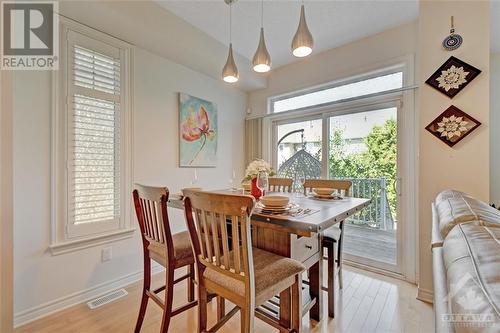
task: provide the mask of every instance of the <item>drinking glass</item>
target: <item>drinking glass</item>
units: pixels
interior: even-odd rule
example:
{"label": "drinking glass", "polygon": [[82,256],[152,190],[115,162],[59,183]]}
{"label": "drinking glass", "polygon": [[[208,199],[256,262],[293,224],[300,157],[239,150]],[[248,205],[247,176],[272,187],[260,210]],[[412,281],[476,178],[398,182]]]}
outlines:
{"label": "drinking glass", "polygon": [[306,177],[305,172],[301,171],[299,171],[297,177],[298,181],[300,185],[300,187],[298,191],[299,195],[301,193],[303,193],[305,181],[306,181]]}
{"label": "drinking glass", "polygon": [[257,187],[261,190],[262,194],[263,197],[268,189],[269,185],[269,178],[268,173],[264,171],[260,171],[257,176]]}
{"label": "drinking glass", "polygon": [[196,167],[194,170],[193,177],[190,183],[193,188],[198,182],[198,175]]}
{"label": "drinking glass", "polygon": [[235,170],[233,170],[231,176],[230,180],[229,178],[230,191],[234,192],[238,190],[236,186],[235,187],[236,174]]}

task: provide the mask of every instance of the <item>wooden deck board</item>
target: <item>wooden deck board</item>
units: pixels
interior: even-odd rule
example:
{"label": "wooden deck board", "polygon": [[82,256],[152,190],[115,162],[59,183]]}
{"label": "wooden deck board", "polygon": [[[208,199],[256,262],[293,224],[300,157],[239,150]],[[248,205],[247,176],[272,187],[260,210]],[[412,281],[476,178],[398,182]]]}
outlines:
{"label": "wooden deck board", "polygon": [[386,263],[395,264],[396,262],[397,247],[396,240],[396,231],[388,231],[376,230],[365,227],[353,226],[345,223],[344,253],[366,258],[372,259]]}

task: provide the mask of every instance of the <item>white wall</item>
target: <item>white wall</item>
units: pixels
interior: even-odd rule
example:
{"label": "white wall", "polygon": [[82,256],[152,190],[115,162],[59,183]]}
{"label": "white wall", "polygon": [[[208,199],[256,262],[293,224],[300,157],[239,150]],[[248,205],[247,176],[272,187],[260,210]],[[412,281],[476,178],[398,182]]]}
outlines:
{"label": "white wall", "polygon": [[413,22],[359,40],[342,46],[307,57],[297,62],[272,70],[271,74],[268,79],[268,88],[249,93],[249,106],[252,112],[252,116],[265,114],[267,110],[267,98],[274,96],[303,89],[360,74],[364,74],[368,71],[385,66],[392,59],[416,53],[417,23]]}
{"label": "white wall", "polygon": [[[109,1],[65,0],[59,2],[60,12],[64,15],[72,18],[91,27],[98,27],[114,36],[169,59],[212,77],[216,79],[220,78],[222,68],[227,57],[228,45],[220,42],[206,33],[191,25],[181,18],[168,11],[155,1],[145,0],[126,1],[116,0]],[[240,80],[232,85],[243,90],[250,90],[266,87],[266,77],[253,72],[250,60],[235,52],[234,56],[240,73]],[[224,15],[222,19],[227,20]]]}
{"label": "white wall", "polygon": [[0,331],[6,333],[11,332],[13,324],[13,311],[12,307],[13,301],[13,222],[13,201],[12,188],[13,184],[12,175],[13,170],[12,155],[12,90],[11,73],[8,71],[0,71],[0,174],[0,265],[1,269],[0,274]]}
{"label": "white wall", "polygon": [[491,128],[490,133],[490,176],[491,180],[490,191],[490,201],[498,207],[500,203],[500,123],[500,53],[491,54],[490,63],[490,124]]}
{"label": "white wall", "polygon": [[[432,292],[432,261],[430,244],[431,238],[431,203],[439,192],[448,188],[464,191],[484,201],[489,202],[489,129],[489,103],[490,21],[490,2],[472,1],[420,1],[420,7],[418,43],[420,69],[418,74],[419,86],[419,108],[420,122],[418,126],[420,134],[419,165],[419,202],[420,270],[419,297],[427,300]],[[482,70],[480,75],[451,100],[425,83],[426,79],[451,55],[463,60]],[[452,148],[443,143],[425,130],[427,125],[452,104],[469,114],[482,123],[480,127]],[[464,39],[462,46],[454,52],[445,51],[441,46],[443,35],[435,32],[446,31],[449,27],[449,15],[455,16],[455,22],[461,22],[459,30]]]}
{"label": "white wall", "polygon": [[[81,294],[114,280],[118,283],[126,281],[125,277],[133,278],[142,268],[141,242],[138,233],[131,238],[113,243],[113,260],[101,264],[101,249],[108,244],[53,257],[48,251],[50,231],[50,198],[51,76],[49,72],[15,72],[14,81],[14,222],[14,310],[17,322],[31,319],[49,309],[53,310],[67,302],[82,300],[87,294]],[[167,185],[175,192],[184,186],[188,186],[194,169],[178,169],[178,134],[177,93],[181,91],[215,102],[219,109],[218,168],[198,169],[201,186],[208,188],[219,188],[227,185],[231,170],[235,170],[238,176],[243,175],[243,147],[244,117],[246,106],[246,94],[228,86],[222,82],[141,49],[135,51],[134,136],[134,181],[148,184]],[[185,228],[181,212],[172,212],[171,222],[177,225],[174,230]]]}

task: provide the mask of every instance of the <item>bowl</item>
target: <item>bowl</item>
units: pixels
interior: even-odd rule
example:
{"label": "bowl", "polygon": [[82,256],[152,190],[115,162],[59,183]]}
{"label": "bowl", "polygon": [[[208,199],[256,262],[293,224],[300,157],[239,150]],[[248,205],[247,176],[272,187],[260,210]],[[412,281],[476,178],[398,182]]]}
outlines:
{"label": "bowl", "polygon": [[287,206],[289,202],[289,198],[285,196],[265,196],[260,198],[260,201],[264,206],[269,207],[283,207]]}
{"label": "bowl", "polygon": [[314,188],[314,192],[319,195],[326,196],[332,195],[332,193],[336,190],[333,188]]}

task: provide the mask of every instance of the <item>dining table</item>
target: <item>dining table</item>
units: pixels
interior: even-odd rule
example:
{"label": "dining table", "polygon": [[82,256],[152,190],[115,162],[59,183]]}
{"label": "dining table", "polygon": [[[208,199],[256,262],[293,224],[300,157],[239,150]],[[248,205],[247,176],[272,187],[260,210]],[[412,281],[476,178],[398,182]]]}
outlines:
{"label": "dining table", "polygon": [[[268,196],[274,195],[287,196],[292,207],[289,211],[276,214],[261,210],[258,203],[252,212],[251,219],[252,246],[290,258],[297,260],[304,264],[308,272],[308,277],[303,286],[302,300],[304,316],[309,311],[310,319],[321,321],[323,317],[323,295],[322,291],[323,263],[323,253],[322,245],[323,231],[336,225],[342,224],[349,217],[358,213],[371,203],[371,199],[350,197],[339,197],[331,199],[318,198],[312,195],[283,192],[278,193],[268,192]],[[289,291],[284,291],[256,310],[264,316],[277,320],[282,324],[290,324],[290,316],[291,296]],[[173,208],[184,209],[181,195],[172,195],[169,199],[168,205]],[[242,190],[225,189],[209,191],[235,195],[242,195]]]}

